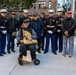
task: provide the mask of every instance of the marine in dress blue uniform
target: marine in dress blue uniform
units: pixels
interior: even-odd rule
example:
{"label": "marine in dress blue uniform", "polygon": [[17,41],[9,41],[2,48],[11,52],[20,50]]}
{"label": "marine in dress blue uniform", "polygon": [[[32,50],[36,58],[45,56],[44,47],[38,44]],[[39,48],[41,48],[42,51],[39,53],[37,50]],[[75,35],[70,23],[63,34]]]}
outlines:
{"label": "marine in dress blue uniform", "polygon": [[46,41],[45,50],[44,54],[48,52],[50,40],[51,37],[51,41],[52,53],[57,54],[56,52],[55,43],[56,39],[55,41],[56,37],[56,18],[54,18],[54,11],[55,10],[51,9],[49,11],[49,18],[46,19],[46,33],[47,31],[46,36]]}
{"label": "marine in dress blue uniform", "polygon": [[7,19],[5,18],[7,10],[5,9],[1,9],[0,12],[0,56],[3,56],[3,54],[6,54],[5,49],[6,43],[6,39],[7,27]]}
{"label": "marine in dress blue uniform", "polygon": [[[63,12],[62,8],[58,8],[57,11],[57,15],[58,15],[56,19],[57,28],[57,32],[56,35],[57,33],[56,38],[56,50],[60,49],[59,50],[59,54],[60,53],[62,52],[62,48],[63,36],[61,28],[61,23],[64,18],[62,15],[62,10]],[[59,44],[58,45],[58,43],[59,43]]]}

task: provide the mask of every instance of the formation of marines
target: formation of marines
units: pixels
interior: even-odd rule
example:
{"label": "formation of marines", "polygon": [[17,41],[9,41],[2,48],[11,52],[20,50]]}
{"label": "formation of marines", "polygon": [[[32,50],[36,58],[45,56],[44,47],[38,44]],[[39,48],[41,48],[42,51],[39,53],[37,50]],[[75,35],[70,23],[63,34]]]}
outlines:
{"label": "formation of marines", "polygon": [[[29,15],[29,10],[25,9],[24,11],[23,9],[23,17],[21,17],[18,21],[16,18],[16,14],[15,12],[11,12],[11,15],[9,19],[6,19],[6,15],[7,11],[6,9],[1,9],[0,12],[0,56],[3,56],[5,53],[6,55],[5,48],[7,46],[7,52],[9,54],[12,52],[10,51],[15,52],[15,38],[17,38],[17,41],[20,45],[20,49],[19,47],[21,54],[19,56],[21,59],[22,55],[25,55],[26,57],[26,52],[28,48],[30,49],[32,57],[32,59],[36,58],[36,50],[39,53],[41,53],[41,50],[43,50],[45,54],[49,52],[49,45],[51,48],[51,50],[53,54],[57,55],[58,49],[60,54],[61,53],[63,52],[63,55],[66,56],[68,54],[69,57],[72,57],[73,56],[74,46],[74,35],[76,26],[76,22],[74,18],[72,18],[72,12],[69,10],[66,12],[64,18],[62,15],[63,10],[60,8],[57,9],[57,13],[56,17],[54,14],[55,13],[53,9],[48,10],[49,13],[47,18],[44,12],[43,12],[39,15],[35,14],[31,15]],[[24,31],[27,31],[31,33],[31,38],[27,38],[30,42],[32,39],[36,39],[38,43],[37,49],[35,44],[30,45],[32,44],[25,45],[23,41],[23,37],[24,37],[22,30],[24,29]],[[68,38],[69,40],[69,51],[67,48]],[[6,44],[6,36],[7,38],[7,45]],[[16,34],[17,31],[17,36]],[[51,38],[51,43],[50,41]]]}

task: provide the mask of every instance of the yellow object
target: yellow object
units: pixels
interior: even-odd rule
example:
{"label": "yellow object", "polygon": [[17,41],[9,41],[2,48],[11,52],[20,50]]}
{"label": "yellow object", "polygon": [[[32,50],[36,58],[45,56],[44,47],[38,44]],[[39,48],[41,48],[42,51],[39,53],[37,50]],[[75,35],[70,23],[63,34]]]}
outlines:
{"label": "yellow object", "polygon": [[28,45],[31,44],[37,44],[37,40],[32,39],[31,41],[29,40],[28,39],[32,37],[31,33],[23,29],[23,40],[24,44]]}
{"label": "yellow object", "polygon": [[31,55],[30,56],[30,51],[28,49],[27,54],[27,56],[23,56],[22,60],[23,58],[23,61],[28,62],[32,62]]}

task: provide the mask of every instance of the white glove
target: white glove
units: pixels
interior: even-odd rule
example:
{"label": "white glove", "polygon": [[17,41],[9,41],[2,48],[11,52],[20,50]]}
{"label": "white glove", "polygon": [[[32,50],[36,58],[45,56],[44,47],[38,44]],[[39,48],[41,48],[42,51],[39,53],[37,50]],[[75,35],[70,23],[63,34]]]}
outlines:
{"label": "white glove", "polygon": [[62,31],[60,30],[59,28],[57,31],[58,33]]}
{"label": "white glove", "polygon": [[8,32],[5,30],[3,30],[2,33],[5,34]]}
{"label": "white glove", "polygon": [[49,30],[48,33],[50,34],[54,33],[53,32]]}

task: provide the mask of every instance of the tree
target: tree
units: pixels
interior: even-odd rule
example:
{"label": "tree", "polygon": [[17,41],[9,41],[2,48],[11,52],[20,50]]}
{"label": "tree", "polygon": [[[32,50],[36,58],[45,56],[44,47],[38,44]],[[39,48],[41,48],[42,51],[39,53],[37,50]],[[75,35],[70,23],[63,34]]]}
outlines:
{"label": "tree", "polygon": [[72,6],[71,0],[66,0],[66,2],[64,2],[62,6],[65,11],[70,10],[71,10],[71,6]]}
{"label": "tree", "polygon": [[0,0],[0,6],[1,8],[8,7],[9,10],[9,7],[17,9],[20,7],[28,9],[32,7],[33,6],[33,2],[34,3],[38,0]]}
{"label": "tree", "polygon": [[64,14],[67,10],[71,10],[72,6],[71,8],[72,4],[72,0],[61,0],[61,2],[57,4],[58,9],[59,8],[63,8],[63,12]]}

